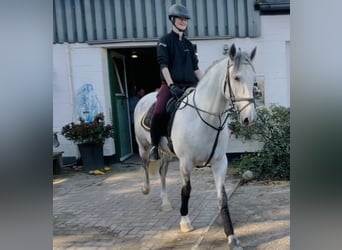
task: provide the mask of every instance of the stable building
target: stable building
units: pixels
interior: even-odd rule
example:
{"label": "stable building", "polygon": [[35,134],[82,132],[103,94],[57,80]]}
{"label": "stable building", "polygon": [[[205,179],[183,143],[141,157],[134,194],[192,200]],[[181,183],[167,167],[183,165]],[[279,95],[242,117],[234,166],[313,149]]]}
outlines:
{"label": "stable building", "polygon": [[[181,3],[189,9],[192,17],[189,23],[186,35],[196,46],[200,68],[203,72],[215,61],[226,55],[230,45],[234,43],[239,48],[251,51],[257,45],[257,53],[254,64],[262,93],[259,105],[275,104],[290,107],[290,2],[281,0],[202,0],[101,0],[54,0],[53,22],[54,26],[53,51],[53,131],[60,133],[62,126],[76,120],[79,114],[86,114],[95,110],[103,112],[107,123],[112,124],[115,128],[115,138],[106,140],[104,147],[104,155],[114,160],[124,160],[133,154],[133,140],[131,131],[128,99],[135,89],[144,88],[147,93],[155,90],[160,86],[159,69],[156,58],[156,46],[158,38],[171,31],[171,24],[167,17],[167,11],[172,4]],[[253,151],[258,145],[232,139],[227,153]],[[60,147],[66,157],[78,157],[77,146],[59,134]]]}

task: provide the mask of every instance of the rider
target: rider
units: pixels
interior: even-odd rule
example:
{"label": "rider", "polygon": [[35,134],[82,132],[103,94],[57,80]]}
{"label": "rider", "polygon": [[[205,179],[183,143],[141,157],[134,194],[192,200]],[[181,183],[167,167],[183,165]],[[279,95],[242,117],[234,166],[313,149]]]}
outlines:
{"label": "rider", "polygon": [[158,147],[165,121],[165,109],[167,101],[173,96],[178,97],[183,93],[182,87],[184,88],[196,86],[198,81],[201,77],[202,73],[198,66],[198,61],[193,44],[183,35],[187,27],[190,16],[188,9],[184,6],[180,4],[173,4],[168,11],[168,17],[172,24],[172,31],[160,38],[157,44],[157,59],[160,66],[161,86],[157,96],[157,100],[151,124],[151,132],[150,130],[152,146],[149,157],[149,161],[155,161],[159,159]]}

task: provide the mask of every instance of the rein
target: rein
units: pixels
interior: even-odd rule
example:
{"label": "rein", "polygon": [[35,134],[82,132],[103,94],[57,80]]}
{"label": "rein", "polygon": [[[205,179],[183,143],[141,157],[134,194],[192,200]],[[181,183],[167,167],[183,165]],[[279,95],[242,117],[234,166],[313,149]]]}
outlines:
{"label": "rein", "polygon": [[[228,59],[228,64],[227,71],[224,84],[224,93],[226,92],[227,84],[228,86],[230,96],[231,106],[231,107],[224,111],[220,113],[214,113],[206,111],[197,107],[195,99],[196,88],[194,91],[193,96],[193,105],[189,104],[187,100],[186,103],[183,98],[182,102],[191,107],[195,109],[202,122],[204,123],[211,128],[217,131],[217,132],[213,146],[209,157],[205,164],[200,167],[206,167],[211,160],[215,152],[217,146],[218,140],[220,133],[223,129],[230,115],[234,112],[235,112],[239,115],[246,107],[252,103],[255,105],[255,99],[253,98],[236,98],[233,93],[230,81],[229,70],[230,67],[232,66]],[[207,114],[217,116],[220,122],[220,126],[216,127],[206,121],[201,115],[200,111]],[[241,101],[248,101],[249,103],[245,105],[242,109],[237,111],[235,107],[235,103]],[[222,123],[222,118],[226,113],[226,115]]]}

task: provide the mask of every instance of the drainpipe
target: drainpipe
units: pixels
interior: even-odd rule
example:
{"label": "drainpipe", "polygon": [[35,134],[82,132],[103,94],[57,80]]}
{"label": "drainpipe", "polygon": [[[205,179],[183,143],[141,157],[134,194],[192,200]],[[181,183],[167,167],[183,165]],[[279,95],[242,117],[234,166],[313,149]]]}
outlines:
{"label": "drainpipe", "polygon": [[67,72],[68,80],[69,92],[71,96],[70,100],[71,104],[72,114],[72,120],[76,122],[74,116],[75,112],[74,95],[74,87],[72,71],[71,64],[72,59],[71,58],[71,51],[70,44],[66,43],[65,46],[67,58]]}
{"label": "drainpipe", "polygon": [[[66,63],[67,68],[68,84],[70,96],[71,108],[72,113],[71,116],[71,121],[78,122],[76,121],[75,110],[75,105],[74,90],[74,86],[72,70],[71,64],[72,65],[71,51],[70,44],[66,43],[65,42],[65,47],[67,58]],[[74,144],[74,150],[76,159],[80,158],[80,154],[78,148],[76,144]]]}

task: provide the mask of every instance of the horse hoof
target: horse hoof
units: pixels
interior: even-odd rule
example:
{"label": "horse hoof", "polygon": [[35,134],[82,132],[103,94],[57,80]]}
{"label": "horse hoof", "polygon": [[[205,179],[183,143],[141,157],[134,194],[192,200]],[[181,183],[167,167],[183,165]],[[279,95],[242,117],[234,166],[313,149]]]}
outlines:
{"label": "horse hoof", "polygon": [[240,246],[230,246],[229,244],[229,250],[242,250],[244,249]]}
{"label": "horse hoof", "polygon": [[242,250],[244,249],[240,246],[232,246],[228,245],[228,249],[231,250]]}
{"label": "horse hoof", "polygon": [[191,224],[187,223],[180,223],[180,228],[181,232],[186,233],[194,230],[194,229]]}
{"label": "horse hoof", "polygon": [[171,204],[165,204],[161,206],[161,210],[164,212],[167,212],[172,211],[173,208],[172,208]]}
{"label": "horse hoof", "polygon": [[144,195],[148,195],[150,191],[150,188],[148,187],[149,188],[143,187],[141,190]]}
{"label": "horse hoof", "polygon": [[229,250],[243,250],[243,249],[240,245],[239,240],[233,236],[234,237],[229,236],[228,244]]}

